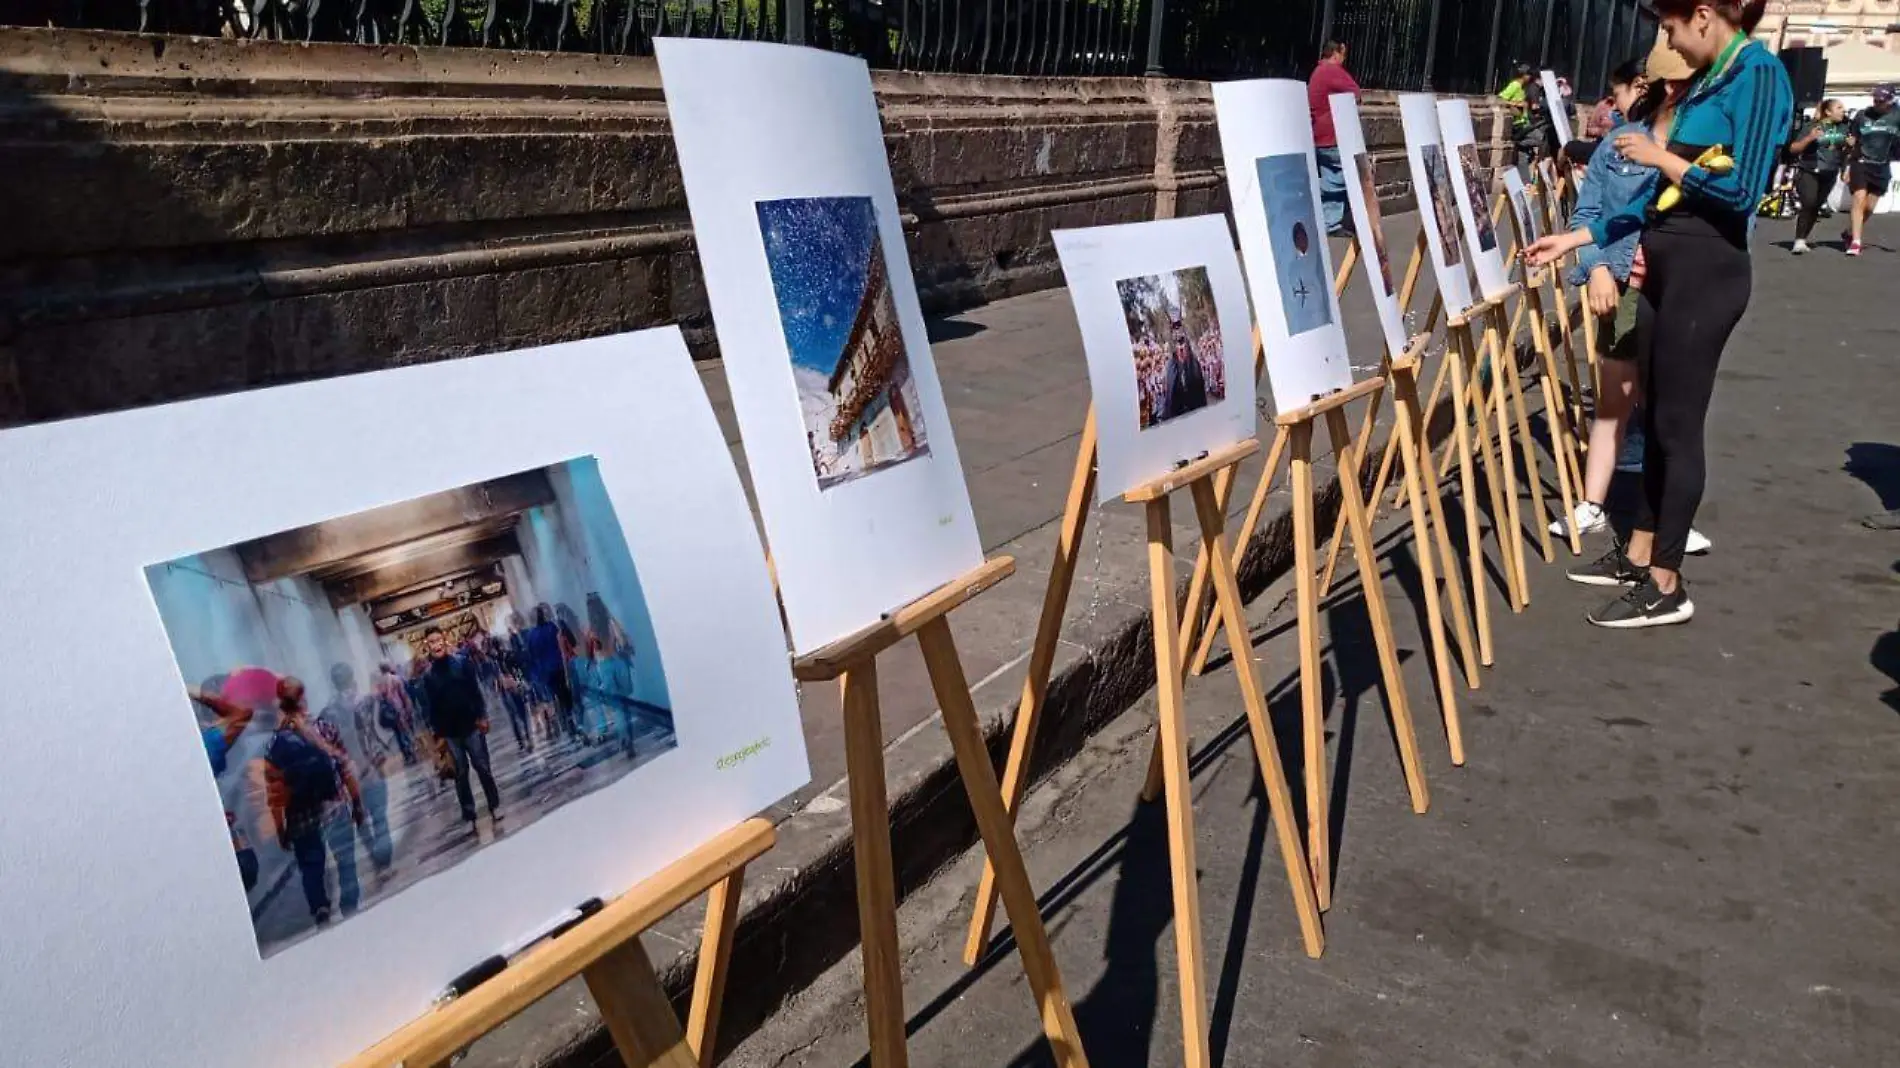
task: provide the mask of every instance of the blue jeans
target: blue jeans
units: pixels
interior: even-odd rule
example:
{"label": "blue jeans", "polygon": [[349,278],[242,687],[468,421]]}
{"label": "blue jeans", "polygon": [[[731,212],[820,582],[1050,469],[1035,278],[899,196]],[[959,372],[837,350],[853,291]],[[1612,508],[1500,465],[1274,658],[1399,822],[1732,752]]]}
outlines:
{"label": "blue jeans", "polygon": [[1345,221],[1348,204],[1347,189],[1340,151],[1336,146],[1316,149],[1316,158],[1321,196],[1321,208],[1325,227],[1328,233],[1340,232]]}
{"label": "blue jeans", "polygon": [[491,815],[499,808],[499,792],[492,773],[486,735],[478,730],[474,730],[464,737],[445,739],[454,761],[456,791],[463,819],[472,823],[477,817],[469,777],[471,765],[479,778]]}
{"label": "blue jeans", "polygon": [[378,870],[388,868],[392,860],[392,848],[387,816],[387,803],[388,789],[386,779],[379,773],[372,776],[365,776],[360,781],[360,791],[367,818],[367,825],[364,829],[369,840],[368,846],[373,864]]}
{"label": "blue jeans", "polygon": [[329,859],[334,856],[337,869],[340,908],[346,915],[354,912],[358,906],[359,888],[356,876],[354,828],[347,805],[333,804],[329,813],[318,823],[313,824],[295,834],[289,843],[299,870],[304,897],[313,917],[328,913],[330,908],[326,877]]}

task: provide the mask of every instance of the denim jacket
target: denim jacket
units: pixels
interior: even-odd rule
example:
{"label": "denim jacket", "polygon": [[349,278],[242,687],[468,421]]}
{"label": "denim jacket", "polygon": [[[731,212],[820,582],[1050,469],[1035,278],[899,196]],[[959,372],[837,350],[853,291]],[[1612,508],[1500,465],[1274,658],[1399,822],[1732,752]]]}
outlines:
{"label": "denim jacket", "polygon": [[[1601,140],[1587,167],[1570,223],[1571,230],[1592,225],[1603,217],[1607,205],[1611,209],[1629,203],[1644,203],[1653,197],[1658,172],[1654,168],[1638,165],[1622,157],[1612,146],[1615,138],[1625,133],[1649,134],[1648,128],[1640,123],[1626,123],[1618,126]],[[1571,285],[1586,285],[1592,269],[1598,265],[1607,266],[1619,284],[1627,282],[1642,232],[1636,229],[1603,247],[1593,244],[1583,246],[1568,280]]]}

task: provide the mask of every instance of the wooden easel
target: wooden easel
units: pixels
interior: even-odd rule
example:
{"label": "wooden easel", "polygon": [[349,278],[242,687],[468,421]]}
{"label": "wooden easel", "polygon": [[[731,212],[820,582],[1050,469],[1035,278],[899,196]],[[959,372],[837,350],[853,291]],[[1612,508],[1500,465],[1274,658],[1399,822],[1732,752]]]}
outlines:
{"label": "wooden easel", "polygon": [[[1573,351],[1568,351],[1573,405],[1565,403],[1563,382],[1558,378],[1558,366],[1543,307],[1544,284],[1554,284],[1560,308],[1564,303],[1561,281],[1554,266],[1545,270],[1525,267],[1519,311],[1528,310],[1530,335],[1544,368],[1539,380],[1545,405],[1546,427],[1558,473],[1567,543],[1574,557],[1582,554],[1581,537],[1570,520],[1585,492],[1575,427],[1582,398]],[[1513,211],[1512,226],[1516,236],[1512,253],[1523,247],[1530,235],[1523,232]],[[1566,322],[1563,334],[1568,346],[1567,308],[1561,315]]]}
{"label": "wooden easel", "polygon": [[[1384,388],[1384,376],[1375,376],[1299,409],[1276,416],[1276,429],[1288,436],[1293,510],[1305,780],[1307,797],[1308,859],[1322,908],[1331,907],[1331,841],[1319,651],[1317,577],[1311,442],[1315,420],[1324,417],[1339,472],[1358,471],[1354,440],[1343,409],[1352,400]],[[1338,481],[1355,547],[1361,582],[1410,801],[1414,812],[1423,814],[1429,807],[1429,797],[1392,632],[1379,569],[1357,478],[1341,476]],[[1223,622],[1235,651],[1235,666],[1252,662],[1248,628],[1241,614],[1229,612]],[[1437,639],[1442,653],[1442,625]],[[1271,468],[1262,477],[1271,480]]]}
{"label": "wooden easel", "polygon": [[[1331,844],[1319,651],[1314,492],[1311,465],[1311,442],[1315,420],[1325,419],[1339,472],[1357,470],[1357,450],[1343,410],[1348,403],[1385,389],[1384,376],[1374,376],[1299,409],[1276,416],[1276,440],[1261,482],[1268,485],[1275,476],[1278,456],[1288,452],[1292,487],[1302,703],[1303,747],[1307,802],[1308,858],[1321,909],[1331,907]],[[1415,813],[1429,808],[1429,798],[1379,572],[1357,478],[1339,477],[1343,507],[1355,538],[1356,556],[1409,797]],[[1244,615],[1222,612],[1219,622],[1230,636],[1236,668],[1251,667],[1252,653]],[[1449,655],[1444,651],[1442,621],[1437,628],[1435,645],[1441,681],[1449,682]],[[1458,731],[1454,704],[1449,707],[1448,730]],[[1426,580],[1435,601],[1435,582]],[[1448,684],[1440,692],[1450,697]]]}
{"label": "wooden easel", "polygon": [[[1256,487],[1236,542],[1243,550],[1256,531],[1273,485],[1273,475],[1282,440],[1277,436],[1267,467]],[[1426,238],[1422,230],[1417,237],[1398,295],[1401,317],[1409,312],[1428,249]],[[1196,675],[1203,673],[1219,628],[1211,625],[1202,632],[1189,664],[1190,673]],[[1385,391],[1382,387],[1369,393],[1357,440],[1363,442],[1370,440]],[[1336,520],[1327,563],[1326,579],[1318,592],[1322,598],[1326,595],[1347,520],[1343,511]],[[1418,336],[1430,336],[1443,310],[1442,299],[1435,295]],[[1378,485],[1382,487],[1394,453],[1394,439],[1388,437],[1381,459]],[[1349,246],[1343,265],[1349,269],[1356,257],[1358,248],[1356,237]],[[1366,500],[1372,502],[1369,520],[1376,514],[1380,491],[1376,489]],[[1390,367],[1390,353],[1382,354],[1382,372]]]}
{"label": "wooden easel", "polygon": [[[754,818],[725,831],[567,931],[535,947],[487,982],[421,1017],[348,1062],[344,1068],[445,1068],[459,1052],[578,974],[584,978],[623,1062],[631,1068],[709,1068],[714,1062],[719,1010],[725,986],[745,866],[772,847],[776,834],[770,821]],[[700,895],[710,894],[687,1025],[682,1029],[641,943],[641,934]]]}
{"label": "wooden easel", "polygon": [[[1091,402],[1085,418],[1042,605],[1013,727],[1002,780],[1004,803],[1012,818],[1028,788],[1034,742],[1043,710],[1063,620],[1083,545],[1089,509],[1095,493],[1097,430],[1095,408]],[[997,901],[994,866],[986,861],[980,880],[963,956],[965,963],[974,966],[988,945]],[[1182,611],[1181,647],[1191,647],[1199,632],[1209,564],[1204,548],[1198,556]],[[1213,474],[1217,501],[1224,515],[1238,468],[1230,465]],[[1161,791],[1160,742],[1158,737],[1143,795],[1145,801],[1154,801]],[[1344,290],[1358,254],[1356,239],[1351,243],[1333,282],[1335,298]],[[1258,383],[1265,362],[1257,328],[1254,332],[1254,379]],[[1282,440],[1276,436],[1275,451],[1268,458],[1269,469],[1277,463]],[[1244,552],[1244,539],[1237,543]]]}
{"label": "wooden easel", "polygon": [[[1388,436],[1382,452],[1371,491],[1367,496],[1370,522],[1376,522],[1383,502],[1384,490],[1393,471],[1392,463],[1397,439]],[[1343,542],[1348,535],[1343,513],[1336,520],[1319,589],[1321,598],[1329,595]],[[1417,239],[1411,265],[1408,269],[1402,309],[1409,308],[1411,291],[1424,258],[1428,253],[1427,240],[1422,230]],[[1419,333],[1428,335],[1432,333],[1443,310],[1443,295],[1435,295],[1426,319]],[[1378,395],[1375,395],[1362,424],[1360,441],[1369,440],[1377,410]],[[1508,208],[1506,195],[1501,192],[1494,200],[1490,209],[1494,227]],[[1431,410],[1435,410],[1447,369],[1442,361],[1432,391]],[[1419,424],[1423,436],[1430,424],[1421,416]],[[1395,506],[1404,506],[1406,498],[1402,495]]]}
{"label": "wooden easel", "polygon": [[876,668],[877,655],[912,634],[917,637],[950,743],[1015,939],[1055,1062],[1067,1068],[1086,1068],[1088,1063],[1011,823],[1009,811],[995,777],[968,684],[947,619],[949,612],[1014,573],[1014,559],[999,556],[889,615],[877,623],[794,662],[794,677],[806,682],[840,681],[856,870],[870,1062],[873,1068],[901,1068],[908,1063],[888,808]]}
{"label": "wooden easel", "polygon": [[[1188,737],[1181,670],[1184,649],[1177,616],[1170,497],[1177,489],[1188,488],[1194,504],[1218,613],[1237,631],[1245,633],[1244,608],[1224,534],[1225,511],[1217,498],[1213,476],[1231,469],[1259,448],[1251,438],[1186,465],[1167,476],[1126,492],[1124,500],[1145,505],[1156,664],[1160,752],[1167,826],[1184,1044],[1182,1063],[1190,1068],[1206,1068],[1210,1063],[1204,957],[1199,911]],[[1267,711],[1264,693],[1250,656],[1240,656],[1234,661],[1246,718],[1308,956],[1317,958],[1323,951],[1324,937],[1314,879],[1302,857],[1290,792]]]}

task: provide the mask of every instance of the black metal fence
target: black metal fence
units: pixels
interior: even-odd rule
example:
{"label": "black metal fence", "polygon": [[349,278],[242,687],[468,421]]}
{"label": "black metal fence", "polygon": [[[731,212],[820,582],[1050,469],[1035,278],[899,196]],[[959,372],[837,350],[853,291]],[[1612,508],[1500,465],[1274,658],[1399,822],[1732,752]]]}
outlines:
{"label": "black metal fence", "polygon": [[802,43],[863,56],[874,66],[893,69],[1027,75],[1158,75],[1213,79],[1258,76],[1305,77],[1327,38],[1348,43],[1351,69],[1367,88],[1479,92],[1497,89],[1518,62],[1566,73],[1583,100],[1600,94],[1608,68],[1645,50],[1654,26],[1632,0],[0,0],[0,23],[377,44],[402,43],[650,55],[653,38],[674,35]]}

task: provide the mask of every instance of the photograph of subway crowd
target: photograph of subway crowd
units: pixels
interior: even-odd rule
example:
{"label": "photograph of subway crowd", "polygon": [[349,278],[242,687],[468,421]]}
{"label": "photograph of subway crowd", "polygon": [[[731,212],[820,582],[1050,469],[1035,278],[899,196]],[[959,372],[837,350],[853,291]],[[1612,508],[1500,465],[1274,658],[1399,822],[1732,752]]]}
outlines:
{"label": "photograph of subway crowd", "polygon": [[261,956],[271,955],[451,866],[581,796],[613,783],[677,746],[667,682],[634,562],[594,459],[589,456],[310,525],[150,566],[146,575],[176,660],[219,793]]}

